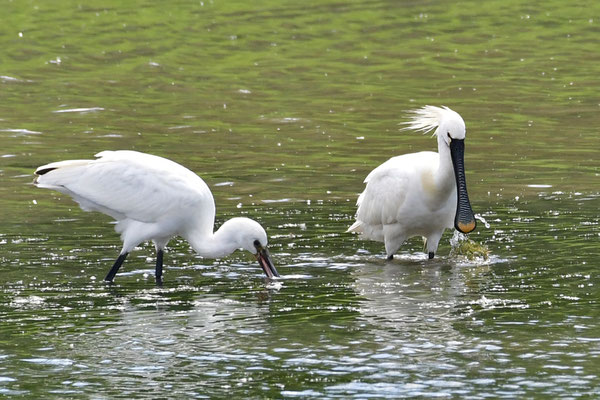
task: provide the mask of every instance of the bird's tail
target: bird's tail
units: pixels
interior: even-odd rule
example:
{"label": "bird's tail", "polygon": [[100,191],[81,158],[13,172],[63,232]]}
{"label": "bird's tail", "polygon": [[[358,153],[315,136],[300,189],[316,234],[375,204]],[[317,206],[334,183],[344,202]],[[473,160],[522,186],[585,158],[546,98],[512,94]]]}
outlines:
{"label": "bird's tail", "polygon": [[358,219],[353,225],[348,228],[346,232],[348,233],[353,232],[360,233],[363,231],[362,228],[362,221],[358,221]]}

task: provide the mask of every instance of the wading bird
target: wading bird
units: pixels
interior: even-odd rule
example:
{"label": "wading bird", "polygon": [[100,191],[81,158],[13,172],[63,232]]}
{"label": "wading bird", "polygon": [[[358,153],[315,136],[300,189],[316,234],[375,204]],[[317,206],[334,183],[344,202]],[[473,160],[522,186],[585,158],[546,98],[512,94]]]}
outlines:
{"label": "wading bird", "polygon": [[119,150],[99,152],[94,160],[71,160],[52,163],[39,167],[35,172],[37,176],[34,182],[38,187],[55,190],[70,196],[86,211],[99,211],[117,220],[115,230],[122,235],[123,246],[119,256],[104,280],[111,282],[130,251],[142,242],[153,240],[157,253],[155,276],[157,284],[162,283],[163,252],[169,240],[178,235],[187,240],[199,255],[209,258],[218,258],[226,256],[238,249],[244,249],[254,254],[268,278],[279,276],[273,264],[267,249],[267,234],[259,223],[249,218],[238,217],[227,220],[214,234],[215,204],[211,191],[200,177],[185,167],[165,158],[139,152]]}
{"label": "wading bird", "polygon": [[446,107],[426,106],[413,111],[405,129],[411,129],[425,133],[433,130],[438,142],[438,153],[426,151],[393,157],[373,170],[365,179],[366,187],[357,200],[356,222],[349,228],[347,232],[359,232],[364,238],[384,242],[388,259],[393,259],[394,254],[408,238],[415,236],[424,237],[429,259],[433,258],[444,230],[453,226],[462,233],[468,233],[476,229],[476,222],[468,198],[464,168],[464,141],[466,133],[464,121],[458,113]]}

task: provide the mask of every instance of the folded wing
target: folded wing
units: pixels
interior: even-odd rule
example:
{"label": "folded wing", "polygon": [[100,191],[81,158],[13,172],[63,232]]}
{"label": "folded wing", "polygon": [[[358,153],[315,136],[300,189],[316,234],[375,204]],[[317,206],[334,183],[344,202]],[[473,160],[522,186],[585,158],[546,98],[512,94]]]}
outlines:
{"label": "folded wing", "polygon": [[56,190],[69,195],[78,202],[83,210],[103,212],[118,220],[131,219],[143,222],[154,222],[171,215],[183,215],[187,212],[192,213],[201,208],[214,219],[215,206],[213,197],[205,182],[196,174],[184,167],[172,161],[160,157],[132,151],[104,151],[96,155],[97,160],[72,160],[53,163],[39,167],[36,171],[37,177],[34,183],[39,187]]}

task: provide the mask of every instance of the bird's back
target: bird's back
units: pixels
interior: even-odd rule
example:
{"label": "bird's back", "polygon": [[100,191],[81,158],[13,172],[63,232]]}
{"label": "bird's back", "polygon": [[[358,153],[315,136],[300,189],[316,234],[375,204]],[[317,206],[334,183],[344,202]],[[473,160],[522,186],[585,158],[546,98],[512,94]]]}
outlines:
{"label": "bird's back", "polygon": [[80,204],[81,208],[87,211],[99,211],[109,215],[118,220],[129,219],[146,223],[152,223],[169,218],[175,218],[192,220],[199,209],[203,210],[203,216],[213,224],[215,211],[214,200],[206,183],[197,175],[188,169],[168,159],[139,152],[123,151],[104,151],[97,154],[95,160],[68,160],[44,165],[36,170],[37,177],[35,182],[38,187],[53,189],[71,196]]}

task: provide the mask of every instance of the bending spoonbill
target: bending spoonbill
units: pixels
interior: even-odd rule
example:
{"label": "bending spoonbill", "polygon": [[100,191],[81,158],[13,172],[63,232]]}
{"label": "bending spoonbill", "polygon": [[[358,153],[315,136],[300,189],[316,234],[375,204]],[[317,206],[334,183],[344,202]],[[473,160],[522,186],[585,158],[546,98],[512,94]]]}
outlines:
{"label": "bending spoonbill", "polygon": [[215,206],[212,194],[205,182],[197,175],[183,166],[165,158],[139,152],[122,150],[117,151],[103,151],[97,154],[95,160],[72,160],[55,162],[39,167],[35,172],[37,176],[34,181],[37,187],[55,190],[70,196],[86,211],[99,211],[117,220],[115,230],[122,235],[123,246],[119,256],[104,280],[111,282],[130,251],[142,242],[153,240],[157,253],[155,276],[157,284],[162,283],[163,252],[169,240],[178,235],[186,239],[200,256],[211,258],[225,257],[238,249],[244,249],[254,254],[268,278],[279,277],[267,249],[267,234],[259,223],[249,218],[238,217],[228,220],[214,233]]}
{"label": "bending spoonbill", "polygon": [[459,114],[447,107],[426,106],[413,111],[407,128],[425,133],[433,130],[438,142],[438,153],[426,151],[393,157],[373,170],[365,179],[366,187],[357,200],[356,222],[349,228],[347,232],[357,232],[367,239],[384,242],[388,259],[393,259],[394,254],[408,238],[415,236],[424,236],[429,259],[433,258],[444,230],[453,226],[462,233],[468,233],[476,229],[476,222],[468,198],[464,168],[464,141],[466,133],[465,123]]}

